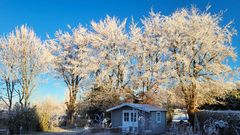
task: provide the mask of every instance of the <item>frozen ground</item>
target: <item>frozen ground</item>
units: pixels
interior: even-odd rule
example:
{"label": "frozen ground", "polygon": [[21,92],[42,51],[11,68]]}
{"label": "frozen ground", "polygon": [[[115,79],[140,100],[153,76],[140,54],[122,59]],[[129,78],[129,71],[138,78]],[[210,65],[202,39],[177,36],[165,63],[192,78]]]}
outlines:
{"label": "frozen ground", "polygon": [[[54,131],[44,132],[37,132],[26,134],[27,135],[109,135],[110,133],[108,132],[103,132],[91,133],[91,131],[90,130],[86,130],[82,128],[73,129],[69,129],[57,128],[58,129],[54,129]],[[112,133],[110,134],[113,135],[122,135],[117,133]]]}

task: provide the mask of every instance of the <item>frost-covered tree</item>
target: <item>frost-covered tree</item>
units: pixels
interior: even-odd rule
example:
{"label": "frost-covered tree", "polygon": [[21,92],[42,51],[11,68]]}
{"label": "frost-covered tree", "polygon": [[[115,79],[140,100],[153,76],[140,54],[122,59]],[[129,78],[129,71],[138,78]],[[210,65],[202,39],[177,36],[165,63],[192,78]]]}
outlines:
{"label": "frost-covered tree", "polygon": [[129,81],[128,80],[128,70],[127,66],[129,61],[128,46],[128,36],[125,30],[126,20],[125,18],[125,20],[121,22],[120,20],[115,17],[111,17],[107,16],[104,20],[100,20],[98,23],[93,21],[92,24],[91,22],[93,31],[91,34],[91,43],[97,51],[98,55],[97,58],[99,62],[99,67],[98,72],[96,76],[96,83],[100,86],[104,86],[108,88],[109,90],[113,90],[117,92],[121,92],[127,85]]}
{"label": "frost-covered tree", "polygon": [[132,72],[131,77],[132,84],[134,89],[142,91],[140,93],[143,99],[139,99],[143,102],[145,93],[147,92],[149,96],[154,94],[160,90],[160,85],[162,85],[167,77],[171,76],[166,70],[168,66],[168,61],[164,59],[168,54],[167,46],[165,46],[163,38],[161,34],[161,24],[163,23],[160,14],[155,14],[152,12],[150,12],[150,16],[145,18],[142,21],[143,25],[142,29],[133,23],[130,27],[130,54],[132,62],[131,61],[132,68],[129,70]]}
{"label": "frost-covered tree", "polygon": [[16,95],[16,90],[17,86],[16,86],[18,83],[16,71],[17,71],[17,66],[15,62],[18,59],[15,57],[15,53],[14,53],[16,50],[17,49],[13,43],[14,42],[9,42],[8,38],[4,37],[1,37],[0,42],[0,63],[1,65],[0,70],[1,82],[2,86],[0,92],[1,93],[0,100],[1,100],[7,105],[9,110],[11,110],[13,103],[13,99]]}
{"label": "frost-covered tree", "polygon": [[82,93],[82,97],[85,97],[79,103],[79,111],[84,113],[84,112],[91,116],[95,116],[94,115],[99,113],[103,113],[109,108],[117,105],[120,104],[121,100],[120,102],[119,95],[114,91],[112,91],[108,89],[105,89],[105,87],[93,87],[92,89],[88,91],[83,94]]}
{"label": "frost-covered tree", "polygon": [[235,59],[236,55],[234,49],[231,45],[232,41],[232,36],[236,35],[236,31],[231,27],[231,22],[224,26],[221,25],[222,18],[221,14],[212,14],[207,11],[201,13],[198,9],[194,8],[188,9],[184,9],[178,10],[169,16],[162,17],[163,22],[160,26],[160,30],[165,41],[164,41],[171,54],[166,57],[170,62],[171,68],[167,69],[172,72],[175,78],[169,79],[170,82],[177,85],[179,89],[182,93],[188,113],[190,117],[190,121],[193,121],[193,115],[199,105],[203,103],[206,99],[204,98],[209,98],[206,93],[212,92],[216,94],[216,93],[220,93],[224,90],[230,87],[229,83],[226,83],[226,75],[230,73],[232,70],[227,61],[231,58]]}
{"label": "frost-covered tree", "polygon": [[4,55],[3,60],[1,64],[3,64],[4,72],[11,76],[10,79],[8,75],[8,78],[11,80],[10,85],[10,89],[16,89],[12,87],[14,83],[18,82],[20,86],[21,87],[17,88],[17,92],[19,96],[19,102],[21,105],[26,107],[29,103],[29,99],[33,91],[34,90],[35,90],[39,75],[46,72],[48,69],[48,64],[49,64],[51,60],[51,56],[47,49],[46,49],[42,43],[41,39],[37,37],[34,31],[30,28],[25,25],[22,26],[17,28],[7,36],[3,37],[1,41],[1,53]]}
{"label": "frost-covered tree", "polygon": [[71,32],[64,32],[60,30],[55,33],[55,39],[51,39],[46,42],[50,45],[51,51],[54,56],[54,68],[57,73],[58,77],[62,78],[64,81],[68,89],[68,98],[67,96],[68,101],[66,101],[68,119],[71,125],[76,108],[76,100],[78,92],[79,92],[80,86],[81,81],[82,81],[87,78],[89,73],[95,68],[95,65],[91,56],[91,47],[89,44],[89,34],[86,28],[85,28],[80,25],[76,28],[71,29]]}

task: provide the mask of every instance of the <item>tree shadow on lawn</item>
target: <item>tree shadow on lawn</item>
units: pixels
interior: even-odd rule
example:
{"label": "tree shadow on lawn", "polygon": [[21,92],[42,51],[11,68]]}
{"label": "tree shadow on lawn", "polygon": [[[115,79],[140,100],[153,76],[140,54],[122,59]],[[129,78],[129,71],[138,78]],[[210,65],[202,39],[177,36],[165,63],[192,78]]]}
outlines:
{"label": "tree shadow on lawn", "polygon": [[110,133],[109,131],[105,131],[105,132],[101,130],[102,131],[96,132],[97,131],[92,132],[92,129],[77,128],[71,129],[61,128],[57,128],[52,131],[44,132],[37,132],[26,134],[28,135],[32,134],[30,135],[104,135],[108,134],[115,135],[122,135],[119,133]]}
{"label": "tree shadow on lawn", "polygon": [[82,128],[65,128],[57,127],[52,130],[44,132],[33,132],[25,135],[33,135],[31,134],[36,135],[73,135],[80,134],[84,132],[84,129]]}

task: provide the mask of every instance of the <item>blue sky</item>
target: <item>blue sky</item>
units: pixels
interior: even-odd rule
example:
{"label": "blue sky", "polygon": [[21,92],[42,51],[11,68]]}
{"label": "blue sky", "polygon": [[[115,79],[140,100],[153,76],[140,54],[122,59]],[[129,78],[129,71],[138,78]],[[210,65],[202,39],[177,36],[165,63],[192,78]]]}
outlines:
{"label": "blue sky", "polygon": [[[128,18],[129,23],[132,17],[138,22],[140,18],[147,15],[152,7],[155,11],[159,11],[165,15],[169,15],[177,9],[184,7],[191,7],[192,4],[201,9],[204,10],[207,4],[213,5],[212,6],[209,12],[216,13],[222,10],[226,11],[223,17],[223,25],[230,21],[235,20],[233,25],[237,30],[240,34],[240,0],[188,0],[132,0],[64,0],[0,0],[0,34],[6,34],[11,31],[17,26],[24,24],[26,24],[33,27],[38,36],[42,38],[43,40],[46,39],[46,34],[49,34],[52,38],[55,31],[59,29],[66,30],[68,24],[72,26],[76,26],[80,23],[85,26],[89,26],[92,20],[98,21],[99,19],[103,19],[106,15],[115,16],[119,17],[121,19]],[[64,96],[65,86],[61,80],[54,79],[54,77],[49,77],[48,82],[40,85],[35,93],[33,93],[33,98],[42,99],[45,97],[51,96],[60,101],[64,101]],[[237,55],[240,54],[240,48],[238,44],[240,43],[240,36],[235,36],[233,39],[233,44],[236,48]],[[239,62],[240,58],[235,62],[230,63],[232,67],[239,66]]]}

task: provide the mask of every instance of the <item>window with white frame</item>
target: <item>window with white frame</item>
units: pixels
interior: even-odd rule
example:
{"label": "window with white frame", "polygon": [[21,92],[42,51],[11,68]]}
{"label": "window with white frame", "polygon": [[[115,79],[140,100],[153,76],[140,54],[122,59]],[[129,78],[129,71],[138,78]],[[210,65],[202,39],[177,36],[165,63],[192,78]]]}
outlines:
{"label": "window with white frame", "polygon": [[156,112],[156,119],[157,123],[160,123],[161,121],[161,112]]}
{"label": "window with white frame", "polygon": [[129,121],[129,113],[128,112],[124,112],[124,121]]}
{"label": "window with white frame", "polygon": [[131,115],[130,119],[131,117],[131,122],[136,122],[137,117],[137,113],[135,112],[131,112]]}

